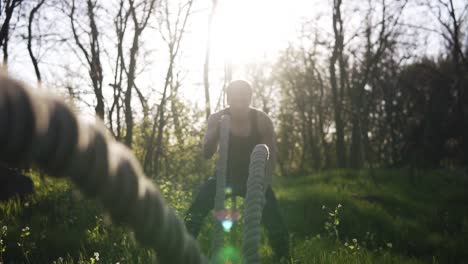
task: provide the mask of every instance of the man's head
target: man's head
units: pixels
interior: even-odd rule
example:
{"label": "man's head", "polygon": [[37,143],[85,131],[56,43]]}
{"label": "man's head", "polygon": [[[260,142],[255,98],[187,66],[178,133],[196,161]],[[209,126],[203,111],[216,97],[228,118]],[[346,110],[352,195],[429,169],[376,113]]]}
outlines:
{"label": "man's head", "polygon": [[243,80],[236,80],[231,82],[228,86],[226,90],[227,98],[227,102],[231,109],[235,111],[239,111],[243,112],[248,110],[251,102],[252,94],[252,89],[249,83]]}

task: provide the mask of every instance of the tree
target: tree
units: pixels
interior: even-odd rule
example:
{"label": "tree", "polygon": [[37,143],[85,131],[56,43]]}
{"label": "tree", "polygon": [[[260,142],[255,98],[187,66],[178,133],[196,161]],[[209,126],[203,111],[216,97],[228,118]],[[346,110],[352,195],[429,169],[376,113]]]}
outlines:
{"label": "tree", "polygon": [[[282,125],[279,128],[279,137],[282,160],[288,163],[297,164],[297,167],[283,168],[283,170],[297,170],[303,172],[313,169],[314,170],[322,169],[324,160],[328,167],[330,165],[329,152],[329,147],[324,137],[324,109],[323,99],[324,85],[320,68],[316,62],[316,50],[306,51],[304,47],[296,48],[291,46],[282,54],[275,67],[274,80],[280,88],[282,98],[280,108],[280,113],[279,117]],[[295,152],[289,152],[291,148],[286,145],[295,145]],[[296,163],[291,160],[298,159]],[[322,159],[324,155],[326,160]]]}
{"label": "tree", "polygon": [[[134,122],[131,103],[132,99],[132,92],[135,87],[137,57],[139,49],[141,36],[148,23],[150,17],[155,7],[155,0],[144,0],[138,4],[133,0],[128,0],[129,6],[129,11],[133,22],[134,28],[132,41],[132,45],[129,52],[129,62],[128,66],[125,66],[125,70],[127,78],[127,83],[124,95],[125,119],[126,125],[125,144],[130,148],[132,147]],[[137,14],[137,8],[141,6],[141,14]],[[141,21],[137,21],[139,17],[141,17]]]}
{"label": "tree", "polygon": [[[346,167],[346,152],[344,136],[343,106],[344,102],[344,93],[347,76],[345,65],[345,60],[343,51],[344,49],[344,33],[343,22],[341,12],[342,4],[342,0],[333,0],[332,13],[332,24],[334,35],[334,41],[333,48],[329,62],[330,85],[331,86],[334,110],[334,115],[336,135],[336,144],[337,166],[340,168]],[[339,66],[339,78],[336,74],[336,65],[337,61]]]}
{"label": "tree", "polygon": [[28,24],[28,40],[27,42],[28,52],[35,71],[36,76],[38,85],[38,87],[41,87],[42,79],[38,61],[32,50],[32,41],[33,37],[32,26],[34,19],[35,15],[44,3],[45,0],[40,0],[31,10],[29,15]]}
{"label": "tree", "polygon": [[[123,92],[122,88],[125,68],[126,67],[124,57],[124,38],[125,34],[128,24],[128,19],[131,12],[123,12],[126,10],[124,8],[125,0],[120,0],[119,5],[119,9],[117,14],[114,19],[114,23],[115,31],[117,38],[116,46],[117,50],[117,54],[115,58],[115,63],[113,83],[108,84],[113,88],[113,98],[111,106],[108,112],[108,120],[110,129],[113,134],[117,140],[122,140],[122,132],[121,115],[123,112]],[[114,129],[114,119],[115,121],[115,127]],[[114,111],[115,113],[115,120],[114,117]]]}
{"label": "tree", "polygon": [[394,13],[389,13],[389,7],[385,0],[381,0],[381,18],[377,24],[378,31],[376,39],[374,41],[374,27],[372,16],[374,8],[370,0],[366,18],[366,27],[364,31],[365,49],[362,54],[362,58],[356,58],[359,62],[358,68],[354,71],[351,90],[351,117],[352,129],[349,166],[353,168],[361,168],[365,158],[369,159],[368,118],[369,114],[366,99],[365,87],[368,85],[370,80],[373,76],[386,51],[394,45],[394,38],[399,19],[408,1],[404,1],[391,11]]}
{"label": "tree", "polygon": [[[86,0],[86,14],[89,25],[89,30],[83,30],[82,32],[78,32],[76,17],[76,1],[72,0],[70,13],[69,16],[74,40],[85,59],[88,67],[88,73],[91,80],[92,86],[96,100],[95,113],[104,121],[104,99],[102,91],[103,74],[103,70],[101,62],[101,48],[99,32],[96,21],[96,10],[98,9],[97,0]],[[82,43],[80,35],[86,33],[89,41],[86,45]]]}
{"label": "tree", "polygon": [[16,9],[20,9],[19,8],[23,2],[23,0],[6,0],[4,3],[3,9],[0,5],[0,15],[4,17],[2,25],[0,29],[0,47],[2,47],[3,53],[3,66],[7,69],[8,63],[8,44],[10,36],[11,20]]}
{"label": "tree", "polygon": [[[169,8],[169,1],[165,0],[162,4],[162,14],[160,14],[160,27],[162,30],[161,34],[166,44],[167,44],[169,59],[165,77],[164,85],[161,99],[158,106],[158,110],[154,122],[148,147],[145,158],[144,167],[148,174],[150,171],[156,176],[160,171],[160,162],[164,147],[163,142],[163,135],[167,117],[166,117],[165,113],[168,96],[168,89],[177,87],[181,84],[176,84],[174,76],[175,61],[180,49],[181,43],[191,11],[193,0],[189,0],[179,5],[175,19],[170,15]],[[153,159],[153,150],[154,152],[154,162]]]}
{"label": "tree", "polygon": [[[450,52],[455,74],[453,80],[451,87],[456,95],[455,103],[457,108],[455,110],[457,118],[455,118],[453,127],[462,133],[458,135],[454,135],[454,138],[461,138],[462,146],[466,149],[468,149],[468,107],[466,103],[468,100],[468,48],[464,53],[463,49],[462,40],[463,35],[467,35],[468,31],[463,32],[463,28],[467,28],[466,22],[468,7],[468,2],[463,5],[461,11],[455,8],[453,0],[438,0],[438,5],[434,6],[427,0],[427,4],[431,11],[433,12],[443,29],[441,35],[444,39]],[[465,158],[465,162],[468,162],[468,154]]]}
{"label": "tree", "polygon": [[212,6],[211,11],[209,16],[208,27],[208,34],[206,47],[205,54],[204,68],[203,75],[203,79],[205,95],[205,101],[206,121],[211,113],[210,99],[209,86],[210,88],[209,79],[209,72],[211,45],[212,26],[214,17],[216,13],[216,10],[218,2],[217,0],[212,0]]}

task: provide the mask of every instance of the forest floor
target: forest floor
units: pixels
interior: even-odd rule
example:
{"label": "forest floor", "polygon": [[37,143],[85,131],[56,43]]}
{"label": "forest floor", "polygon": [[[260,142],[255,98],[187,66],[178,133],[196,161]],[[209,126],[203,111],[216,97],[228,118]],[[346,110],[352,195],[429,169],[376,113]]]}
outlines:
{"label": "forest floor", "polygon": [[[417,171],[412,175],[405,169],[378,169],[371,171],[334,170],[306,175],[277,178],[273,186],[283,215],[290,233],[291,263],[468,263],[468,176],[462,172],[441,170]],[[67,181],[54,179],[43,182],[37,176],[33,176],[37,193],[24,201],[14,200],[0,205],[0,263],[148,263],[155,259],[153,252],[138,246],[128,228],[112,224],[102,208],[93,201],[82,197]],[[159,182],[159,186],[166,199],[182,216],[194,195],[179,184]],[[238,260],[242,234],[242,219],[226,234],[224,256],[230,257],[232,264]],[[210,254],[212,221],[207,220],[198,239],[204,252]],[[262,263],[274,263],[267,237],[263,235],[260,251]],[[242,201],[238,201],[238,208],[242,207]]]}

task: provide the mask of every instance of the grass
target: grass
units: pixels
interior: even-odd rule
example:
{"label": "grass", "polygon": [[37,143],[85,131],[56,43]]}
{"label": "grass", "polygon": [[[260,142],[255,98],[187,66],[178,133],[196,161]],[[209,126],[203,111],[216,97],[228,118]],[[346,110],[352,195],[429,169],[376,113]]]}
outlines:
{"label": "grass", "polygon": [[[6,248],[0,262],[11,263],[93,263],[100,260],[104,263],[149,263],[154,257],[151,251],[141,248],[133,241],[130,231],[124,227],[111,225],[101,207],[92,201],[82,198],[78,192],[73,191],[68,182],[58,180],[50,181],[45,186],[37,177],[33,177],[36,187],[36,193],[29,199],[25,201],[14,200],[0,206],[0,226],[6,227],[7,231],[2,237]],[[27,234],[23,231],[26,227],[28,230]]]}
{"label": "grass", "polygon": [[[419,171],[416,177],[411,178],[406,170],[387,170],[361,171],[335,170],[291,178],[278,178],[274,187],[283,214],[290,232],[291,262],[296,263],[468,263],[468,231],[468,177],[453,171]],[[132,232],[123,226],[112,225],[101,207],[92,201],[84,198],[64,180],[48,180],[46,185],[34,176],[36,193],[26,201],[15,200],[0,205],[0,238],[0,263],[149,263],[155,259],[154,253],[139,246],[133,239]],[[191,200],[191,195],[178,184],[163,182],[159,185],[167,200],[182,215]],[[225,239],[231,246],[229,254],[238,258],[242,235],[242,222],[235,225]],[[199,239],[202,249],[209,254],[211,245],[211,221],[207,220]],[[273,254],[264,235],[260,250],[262,263],[273,263]]]}
{"label": "grass", "polygon": [[336,170],[293,179],[282,179],[277,185],[277,196],[286,215],[291,216],[286,218],[291,232],[303,239],[323,233],[323,223],[327,221],[327,216],[321,212],[321,206],[333,207],[341,203],[340,222],[338,229],[341,242],[350,240],[354,238],[358,241],[366,241],[371,235],[373,240],[364,247],[373,252],[390,242],[392,246],[390,253],[396,256],[405,256],[425,262],[460,263],[468,261],[467,245],[468,231],[468,196],[465,191],[468,184],[467,177],[453,172],[439,171],[421,172],[417,182],[412,183],[406,170],[378,170],[373,178],[369,171],[354,172]]}

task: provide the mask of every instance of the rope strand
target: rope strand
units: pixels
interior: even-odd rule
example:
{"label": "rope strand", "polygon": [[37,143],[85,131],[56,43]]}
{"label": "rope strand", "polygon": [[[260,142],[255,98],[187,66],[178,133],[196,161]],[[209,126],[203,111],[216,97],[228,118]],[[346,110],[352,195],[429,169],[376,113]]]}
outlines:
{"label": "rope strand", "polygon": [[79,120],[69,107],[59,99],[35,94],[20,83],[5,76],[0,76],[0,159],[11,164],[19,164],[25,162],[35,164],[53,177],[69,177],[86,195],[102,202],[114,221],[129,225],[135,232],[137,240],[144,246],[153,248],[161,263],[187,263],[200,264],[209,262],[201,252],[196,241],[188,234],[182,221],[164,200],[158,189],[144,174],[139,164],[128,148],[109,137],[102,123],[90,124]]}
{"label": "rope strand", "polygon": [[214,228],[212,242],[212,251],[214,252],[214,256],[216,256],[217,252],[221,249],[224,243],[224,239],[223,228],[216,214],[222,213],[225,209],[225,195],[228,160],[229,135],[230,133],[230,116],[226,115],[222,115],[220,123],[219,154],[219,158],[217,163],[216,172],[216,189],[214,205],[215,216],[214,219]]}
{"label": "rope strand", "polygon": [[266,166],[269,156],[269,151],[267,145],[263,144],[257,144],[253,150],[250,158],[249,175],[247,182],[247,189],[244,207],[244,229],[242,250],[245,263],[250,264],[260,263],[260,258],[258,253],[258,249],[261,238],[261,226],[260,226],[262,215],[263,207],[265,203],[265,176]]}

